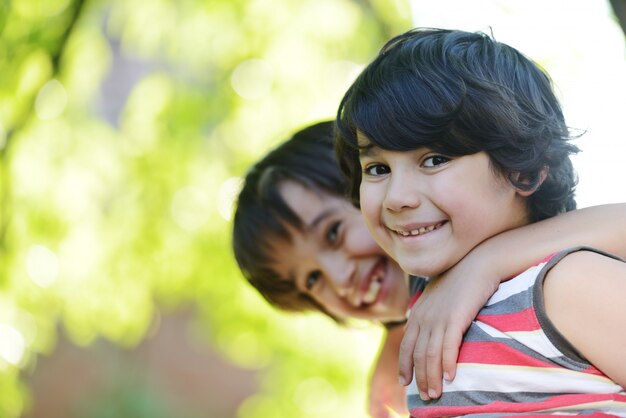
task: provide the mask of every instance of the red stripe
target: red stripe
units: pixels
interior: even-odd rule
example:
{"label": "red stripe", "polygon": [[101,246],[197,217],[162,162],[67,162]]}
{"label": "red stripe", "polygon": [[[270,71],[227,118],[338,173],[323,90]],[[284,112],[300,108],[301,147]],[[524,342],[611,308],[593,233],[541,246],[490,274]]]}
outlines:
{"label": "red stripe", "polygon": [[458,363],[464,363],[485,364],[509,366],[522,366],[548,368],[553,368],[556,366],[527,355],[503,343],[497,342],[464,342],[461,347],[459,354]]}
{"label": "red stripe", "polygon": [[415,303],[422,294],[424,292],[420,291],[417,291],[413,296],[410,301],[408,307],[408,309],[411,309]]}
{"label": "red stripe", "polygon": [[618,404],[624,404],[626,407],[626,395],[616,394],[572,394],[552,397],[540,402],[522,402],[518,403],[506,402],[495,402],[490,404],[480,405],[454,406],[429,406],[410,409],[411,417],[420,418],[424,418],[448,416],[455,416],[479,413],[514,413],[537,412],[545,412],[549,409],[554,409],[582,405],[581,409],[588,409],[588,403],[612,401]]}
{"label": "red stripe", "polygon": [[525,310],[520,312],[505,314],[500,314],[486,315],[482,314],[477,316],[476,319],[489,325],[503,332],[530,331],[535,331],[541,329],[541,327],[536,318],[534,308],[530,307]]}

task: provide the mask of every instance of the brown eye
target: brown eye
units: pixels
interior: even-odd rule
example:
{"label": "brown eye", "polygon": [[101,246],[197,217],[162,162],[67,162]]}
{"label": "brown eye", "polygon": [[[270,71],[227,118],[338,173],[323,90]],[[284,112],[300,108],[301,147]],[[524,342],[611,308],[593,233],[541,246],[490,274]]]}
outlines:
{"label": "brown eye", "polygon": [[371,164],[366,167],[363,171],[365,175],[372,176],[379,176],[384,175],[389,173],[390,171],[389,167],[386,166],[381,164]]}
{"label": "brown eye", "polygon": [[436,167],[443,164],[447,163],[450,159],[444,156],[440,155],[434,155],[429,157],[424,160],[423,165],[426,167]]}
{"label": "brown eye", "polygon": [[321,271],[317,270],[315,270],[310,273],[307,277],[305,283],[305,287],[307,290],[311,290],[315,285],[320,278],[321,276]]}

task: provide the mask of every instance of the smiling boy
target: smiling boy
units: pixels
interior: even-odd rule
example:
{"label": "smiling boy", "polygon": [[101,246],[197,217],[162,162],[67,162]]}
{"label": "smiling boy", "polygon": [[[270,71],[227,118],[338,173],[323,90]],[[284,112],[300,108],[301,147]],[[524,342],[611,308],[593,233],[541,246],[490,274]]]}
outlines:
{"label": "smiling boy", "polygon": [[[547,74],[516,50],[483,34],[450,30],[416,29],[390,40],[349,89],[339,106],[337,152],[343,169],[350,179],[352,199],[359,202],[369,229],[378,243],[408,274],[436,277],[452,267],[479,244],[496,234],[574,209],[575,177],[569,155],[578,150],[571,144],[567,126]],[[569,248],[539,263],[501,285],[476,318],[463,338],[456,380],[445,383],[439,400],[413,386],[409,387],[409,405],[412,416],[440,416],[484,414],[609,414],[626,416],[626,303],[626,262],[591,248]],[[401,364],[410,364],[410,359],[400,358]]]}

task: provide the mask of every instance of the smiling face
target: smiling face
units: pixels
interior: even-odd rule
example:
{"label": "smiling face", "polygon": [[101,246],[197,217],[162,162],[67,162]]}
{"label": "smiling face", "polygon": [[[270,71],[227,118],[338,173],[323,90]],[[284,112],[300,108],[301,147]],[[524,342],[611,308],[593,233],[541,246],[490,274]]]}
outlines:
{"label": "smiling face", "polygon": [[414,275],[435,276],[444,272],[459,261],[480,242],[498,233],[527,223],[527,213],[525,197],[500,175],[496,174],[491,167],[488,155],[484,152],[458,157],[448,157],[424,148],[408,151],[389,151],[373,146],[365,136],[359,134],[360,161],[363,172],[360,188],[361,209],[368,227],[375,239],[400,265],[404,271]]}
{"label": "smiling face", "polygon": [[386,255],[373,239],[368,231],[360,212],[345,199],[322,192],[317,193],[295,182],[287,181],[280,186],[281,194],[293,211],[299,215],[304,226],[302,232],[290,226],[291,242],[279,240],[273,248],[280,255],[278,263],[272,267],[283,277],[292,279],[300,291],[308,294],[330,313],[339,318],[354,318],[383,321],[404,320],[409,298],[405,275],[397,264]]}

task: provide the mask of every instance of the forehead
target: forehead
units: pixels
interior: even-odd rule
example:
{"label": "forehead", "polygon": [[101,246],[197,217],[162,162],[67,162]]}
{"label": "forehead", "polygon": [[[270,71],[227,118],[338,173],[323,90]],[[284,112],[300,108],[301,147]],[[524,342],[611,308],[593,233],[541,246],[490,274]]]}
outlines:
{"label": "forehead", "polygon": [[294,181],[284,181],[279,187],[280,193],[285,202],[300,219],[304,225],[309,225],[320,210],[326,205],[327,201],[332,200],[333,196],[326,192],[319,190],[314,190]]}
{"label": "forehead", "polygon": [[315,258],[322,248],[323,232],[330,221],[340,217],[345,220],[361,216],[359,211],[349,203],[347,199],[322,191],[312,189],[292,181],[286,181],[278,187],[285,202],[301,220],[303,228],[297,228],[288,224],[289,237],[283,239],[277,238],[272,244],[273,250],[276,254],[280,254],[273,267],[280,276],[286,279],[293,279],[293,274],[299,264],[307,258]]}

